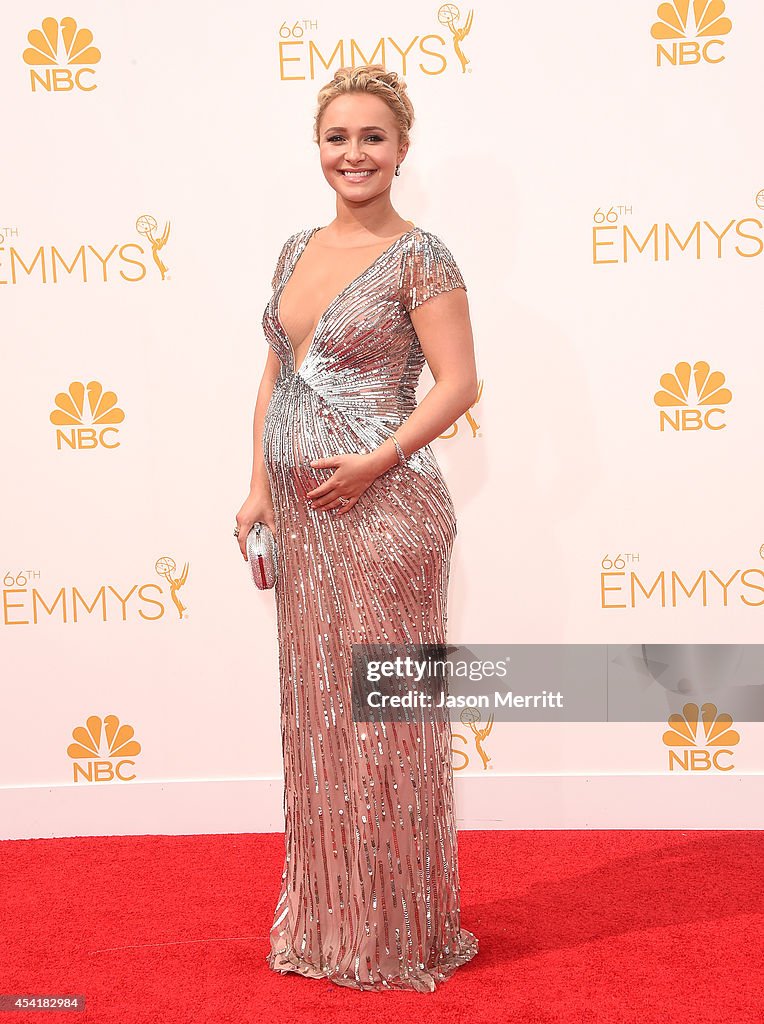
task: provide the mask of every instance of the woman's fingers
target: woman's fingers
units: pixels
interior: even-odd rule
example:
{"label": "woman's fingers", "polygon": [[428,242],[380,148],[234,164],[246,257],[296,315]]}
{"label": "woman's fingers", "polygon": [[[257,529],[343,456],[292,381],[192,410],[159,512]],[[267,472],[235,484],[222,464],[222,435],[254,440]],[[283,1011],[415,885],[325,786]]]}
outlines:
{"label": "woman's fingers", "polygon": [[251,524],[249,527],[239,525],[238,541],[241,552],[245,560],[247,560],[246,547],[246,538],[251,528]]}
{"label": "woman's fingers", "polygon": [[312,491],[306,492],[307,500],[310,502],[316,503],[331,499],[333,494],[337,494],[337,484],[331,480],[323,484],[318,488]]}
{"label": "woman's fingers", "polygon": [[324,508],[329,507],[336,502],[342,493],[341,488],[335,485],[328,491],[322,495],[316,498],[308,498],[309,506],[315,508]]}
{"label": "woman's fingers", "polygon": [[359,496],[349,498],[345,501],[342,501],[343,496],[339,493],[335,499],[331,502],[321,506],[314,506],[320,508],[321,510],[337,512],[339,514],[348,510],[356,504]]}
{"label": "woman's fingers", "polygon": [[[360,494],[350,497],[345,493],[347,486],[335,481],[336,474],[313,491],[306,492],[308,506],[313,509],[320,510],[348,511],[357,501]],[[341,501],[342,497],[347,499],[346,503]],[[315,494],[314,491],[321,491]]]}
{"label": "woman's fingers", "polygon": [[345,514],[349,510],[357,503],[358,499],[357,497],[351,499],[345,504],[336,509],[337,515]]}

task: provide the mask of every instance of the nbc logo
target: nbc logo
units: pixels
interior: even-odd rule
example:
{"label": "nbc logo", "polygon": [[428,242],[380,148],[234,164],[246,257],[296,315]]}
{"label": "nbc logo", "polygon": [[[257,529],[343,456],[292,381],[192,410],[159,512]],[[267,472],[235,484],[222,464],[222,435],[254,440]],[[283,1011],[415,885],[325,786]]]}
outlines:
{"label": "nbc logo", "polygon": [[141,746],[134,738],[134,730],[132,726],[121,724],[116,716],[110,715],[103,719],[97,716],[89,716],[85,725],[76,727],[71,734],[75,742],[68,746],[67,753],[73,760],[73,781],[101,782],[118,780],[127,781],[135,778],[133,758],[141,752]]}
{"label": "nbc logo", "polygon": [[[740,743],[740,734],[731,727],[733,718],[727,713],[718,714],[718,708],[712,703],[704,703],[700,711],[696,703],[686,703],[681,714],[673,714],[667,719],[671,728],[663,734],[663,742],[669,748],[669,770],[673,771],[675,767],[685,771],[709,771],[712,766],[720,771],[729,771],[735,766],[731,763],[722,764],[721,758],[731,758],[733,752],[730,748]],[[703,736],[698,736],[702,727]]]}
{"label": "nbc logo", "polygon": [[722,62],[725,58],[719,51],[725,43],[717,37],[730,33],[732,24],[728,17],[722,17],[726,6],[722,0],[673,0],[659,4],[657,11],[658,20],[651,26],[651,36],[658,41],[656,58],[659,67],[665,62],[672,65],[694,65],[704,61],[711,64]]}
{"label": "nbc logo", "polygon": [[50,421],[59,428],[56,432],[56,446],[59,451],[65,446],[73,450],[89,450],[97,447],[116,448],[120,443],[116,438],[117,431],[115,425],[123,422],[126,414],[118,407],[116,393],[104,390],[100,383],[92,381],[86,385],[76,380],[70,384],[68,392],[59,393],[55,399],[55,409],[50,415]]}
{"label": "nbc logo", "polygon": [[668,427],[676,431],[687,430],[698,430],[704,427],[714,430],[721,430],[727,425],[722,421],[725,411],[722,407],[732,401],[732,394],[725,385],[725,375],[720,371],[711,371],[708,362],[698,361],[692,366],[687,362],[680,362],[675,365],[673,373],[664,373],[660,379],[661,389],[654,394],[654,402],[660,409],[660,431]]}
{"label": "nbc logo", "polygon": [[101,60],[101,52],[92,45],[93,35],[89,29],[78,28],[75,19],[66,17],[59,21],[51,16],[43,19],[41,28],[32,29],[28,34],[29,47],[23,51],[23,60],[30,68],[30,82],[33,93],[39,88],[48,92],[93,91],[97,86],[91,79],[95,74],[94,65]]}

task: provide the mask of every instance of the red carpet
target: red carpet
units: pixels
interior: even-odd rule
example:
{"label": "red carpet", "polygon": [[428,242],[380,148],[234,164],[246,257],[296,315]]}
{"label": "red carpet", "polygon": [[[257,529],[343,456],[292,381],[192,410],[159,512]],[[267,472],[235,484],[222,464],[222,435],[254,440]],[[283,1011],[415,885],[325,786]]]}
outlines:
{"label": "red carpet", "polygon": [[463,924],[481,938],[480,954],[433,993],[357,992],[330,983],[269,971],[264,960],[283,859],[281,834],[180,837],[85,838],[0,842],[2,938],[0,993],[83,993],[88,1000],[85,1013],[31,1012],[0,1014],[0,1019],[102,1024],[266,1022],[380,1020],[391,1011],[422,1024],[432,1021],[604,1024],[608,1022],[763,1022],[764,1011],[764,832],[499,831],[459,833]]}

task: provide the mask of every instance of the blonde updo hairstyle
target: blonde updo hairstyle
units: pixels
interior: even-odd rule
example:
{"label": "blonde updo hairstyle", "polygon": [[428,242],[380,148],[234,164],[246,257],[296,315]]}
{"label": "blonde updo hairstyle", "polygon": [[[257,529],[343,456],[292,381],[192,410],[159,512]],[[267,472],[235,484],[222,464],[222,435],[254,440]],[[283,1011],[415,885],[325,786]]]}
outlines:
{"label": "blonde updo hairstyle", "polygon": [[406,145],[409,141],[409,133],[414,121],[414,112],[412,103],[408,96],[406,83],[393,71],[386,70],[382,64],[340,68],[336,71],[332,80],[323,86],[318,93],[318,106],[314,123],[314,141],[319,145],[320,137],[320,122],[327,106],[336,97],[347,93],[366,92],[377,96],[384,101],[393,112],[399,133],[399,145]]}

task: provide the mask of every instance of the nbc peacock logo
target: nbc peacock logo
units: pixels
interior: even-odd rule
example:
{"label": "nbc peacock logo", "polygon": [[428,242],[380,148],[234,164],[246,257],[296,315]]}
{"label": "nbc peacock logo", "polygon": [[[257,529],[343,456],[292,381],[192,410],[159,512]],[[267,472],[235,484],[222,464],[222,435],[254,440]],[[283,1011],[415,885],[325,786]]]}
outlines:
{"label": "nbc peacock logo", "polygon": [[658,67],[668,64],[674,66],[696,65],[703,62],[713,64],[722,62],[725,58],[722,52],[724,41],[718,37],[728,35],[732,28],[731,20],[724,16],[725,3],[721,0],[677,0],[658,4],[657,13],[658,19],[651,27],[650,34],[657,41],[656,62]]}
{"label": "nbc peacock logo", "polygon": [[141,744],[134,739],[134,730],[132,726],[120,723],[118,716],[108,715],[104,719],[94,715],[87,718],[85,725],[78,726],[72,730],[73,743],[68,746],[67,753],[73,761],[73,782],[99,782],[130,781],[136,778],[134,757],[141,753]]}
{"label": "nbc peacock logo", "polygon": [[91,381],[86,385],[78,380],[69,385],[68,391],[56,394],[54,410],[50,414],[50,421],[56,428],[56,446],[59,451],[64,448],[79,451],[101,448],[113,449],[120,445],[117,426],[124,421],[125,415],[117,403],[117,395],[112,391],[106,391],[98,381]]}
{"label": "nbc peacock logo", "polygon": [[59,21],[51,16],[43,19],[40,28],[31,29],[27,37],[30,45],[23,53],[23,60],[30,68],[30,83],[32,92],[43,91],[49,93],[69,93],[75,91],[92,91],[97,88],[94,78],[96,65],[101,59],[101,51],[93,45],[93,33],[88,29],[78,27],[75,18],[66,17]]}
{"label": "nbc peacock logo", "polygon": [[730,748],[740,743],[740,734],[731,728],[733,719],[729,714],[719,713],[716,705],[709,702],[703,704],[701,709],[696,703],[687,702],[684,706],[681,714],[671,714],[667,721],[671,728],[663,734],[663,742],[669,749],[669,770],[696,771],[708,771],[714,768],[720,771],[730,771],[735,767],[729,760],[734,753]]}
{"label": "nbc peacock logo", "polygon": [[654,401],[661,411],[659,421],[661,433],[668,428],[675,431],[696,431],[701,429],[720,430],[726,427],[725,417],[726,407],[732,400],[731,391],[725,385],[725,374],[718,370],[712,371],[708,362],[698,360],[693,366],[688,362],[680,362],[675,365],[673,372],[664,373],[660,379],[661,389],[654,394]]}

